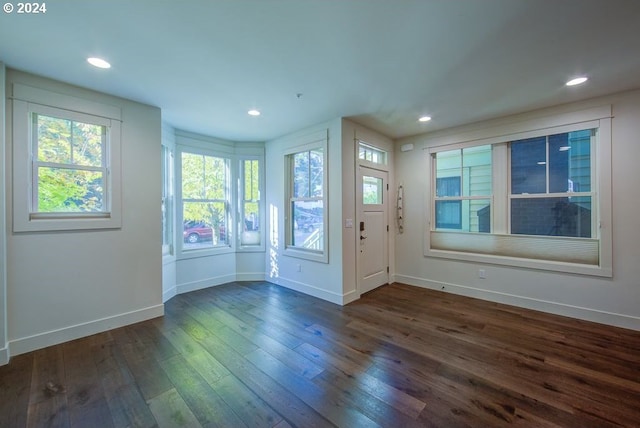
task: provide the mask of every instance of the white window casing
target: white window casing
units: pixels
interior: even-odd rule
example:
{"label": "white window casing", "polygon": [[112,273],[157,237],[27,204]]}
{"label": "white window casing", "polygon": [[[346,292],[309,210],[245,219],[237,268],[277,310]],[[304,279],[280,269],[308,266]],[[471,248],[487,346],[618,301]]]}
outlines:
{"label": "white window casing", "polygon": [[[427,189],[427,211],[425,241],[425,256],[555,271],[608,277],[612,275],[611,193],[611,105],[588,110],[477,131],[477,138],[471,133],[460,136],[460,142],[451,142],[451,136],[445,144],[434,144],[426,148],[428,175],[430,183]],[[591,172],[593,185],[589,194],[592,199],[592,238],[579,238],[556,236],[510,234],[510,199],[523,197],[510,194],[509,143],[516,140],[577,131],[594,128],[596,135],[592,140]],[[450,230],[435,230],[435,157],[436,153],[488,144],[492,145],[492,194],[490,200],[491,233],[465,232]],[[551,197],[559,195],[548,193],[529,197]]]}
{"label": "white window casing", "polygon": [[[19,84],[14,84],[13,89],[12,107],[13,193],[13,232],[63,231],[68,230],[115,229],[121,228],[121,113],[119,108]],[[103,190],[104,205],[100,211],[90,212],[60,212],[52,213],[38,212],[36,204],[37,192],[36,174],[38,163],[36,157],[37,144],[34,144],[32,118],[34,114],[102,126],[106,128],[106,138],[102,154],[104,158],[103,167],[99,168],[104,177]]]}
{"label": "white window casing", "polygon": [[[328,201],[328,130],[321,130],[300,138],[300,144],[289,148],[284,152],[285,176],[285,220],[285,240],[286,244],[283,254],[287,256],[300,258],[324,263],[328,263],[329,259],[328,250],[328,214],[329,210]],[[294,188],[293,160],[294,155],[312,151],[317,150],[322,151],[323,157],[322,197],[319,199],[322,203],[323,211],[321,233],[323,234],[320,248],[305,248],[301,246],[294,245],[294,222],[292,210],[292,204],[296,199],[293,194]]]}

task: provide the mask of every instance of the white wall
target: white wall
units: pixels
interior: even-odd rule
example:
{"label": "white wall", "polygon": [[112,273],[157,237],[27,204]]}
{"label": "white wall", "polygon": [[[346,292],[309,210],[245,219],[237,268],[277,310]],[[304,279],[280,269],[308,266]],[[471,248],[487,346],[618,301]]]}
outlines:
{"label": "white wall", "polygon": [[[122,228],[115,230],[85,231],[42,233],[13,233],[10,228],[12,217],[11,197],[7,197],[7,279],[8,333],[10,354],[14,355],[146,319],[162,315],[162,264],[160,234],[161,175],[160,171],[161,115],[157,108],[79,88],[73,86],[13,70],[7,70],[7,97],[14,82],[62,94],[120,107],[122,114]],[[7,138],[7,145],[28,143]],[[10,170],[9,153],[7,153],[6,168]],[[7,119],[7,128],[11,128],[11,121]],[[6,187],[10,195],[11,182]]]}
{"label": "white wall", "polygon": [[[266,269],[266,280],[298,291],[336,303],[341,304],[345,301],[342,272],[343,249],[342,234],[342,142],[341,119],[336,119],[329,122],[317,125],[266,143],[266,167],[268,172],[266,179],[267,238]],[[328,244],[329,258],[327,263],[302,259],[285,254],[284,214],[286,209],[284,176],[285,172],[285,154],[287,150],[305,143],[304,136],[315,132],[328,130],[328,151],[324,166],[328,169],[328,202],[324,212],[328,217],[328,224],[324,234]],[[300,264],[300,271],[296,268]]]}
{"label": "white wall", "polygon": [[[638,161],[640,154],[640,91],[634,91],[497,120],[399,140],[396,144],[396,180],[405,186],[405,233],[396,236],[396,281],[436,289],[444,287],[446,291],[619,326],[640,330],[640,231],[636,214],[640,208],[640,187],[638,183]],[[613,105],[612,134],[613,226],[613,278],[565,274],[552,272],[424,257],[425,211],[427,204],[424,190],[429,184],[426,175],[427,156],[423,149],[438,139],[446,138],[454,142],[457,135],[472,135],[474,131],[524,120],[605,105]],[[417,147],[411,152],[400,152],[400,145],[412,143]],[[478,268],[486,269],[486,279],[478,279]]]}

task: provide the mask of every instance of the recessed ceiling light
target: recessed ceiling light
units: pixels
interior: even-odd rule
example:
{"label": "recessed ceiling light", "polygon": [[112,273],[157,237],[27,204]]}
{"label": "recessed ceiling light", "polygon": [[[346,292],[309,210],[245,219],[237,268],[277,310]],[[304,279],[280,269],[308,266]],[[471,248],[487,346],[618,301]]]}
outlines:
{"label": "recessed ceiling light", "polygon": [[588,79],[589,78],[582,76],[584,77],[578,77],[571,80],[566,83],[567,86],[573,86],[581,84],[587,81]]}
{"label": "recessed ceiling light", "polygon": [[252,109],[247,112],[247,113],[252,116],[258,116],[262,113],[258,110],[256,109]]}
{"label": "recessed ceiling light", "polygon": [[104,69],[107,69],[111,67],[111,64],[106,61],[103,59],[95,57],[91,57],[87,59],[87,62],[96,67]]}
{"label": "recessed ceiling light", "polygon": [[418,119],[419,122],[427,122],[431,120],[432,118],[429,116],[423,116]]}

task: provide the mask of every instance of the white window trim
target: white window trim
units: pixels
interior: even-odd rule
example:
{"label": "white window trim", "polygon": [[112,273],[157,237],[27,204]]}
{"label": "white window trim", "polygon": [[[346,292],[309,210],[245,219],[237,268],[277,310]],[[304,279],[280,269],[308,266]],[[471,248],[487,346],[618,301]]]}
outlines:
{"label": "white window trim", "polygon": [[[424,256],[545,270],[606,277],[612,277],[612,252],[611,145],[611,105],[582,111],[557,115],[550,118],[535,119],[478,131],[475,140],[472,132],[459,136],[458,142],[451,142],[455,137],[447,136],[444,143],[437,141],[425,149],[428,180],[430,184],[427,188],[425,202],[425,211]],[[501,167],[506,164],[507,157],[506,142],[526,138],[565,132],[589,128],[597,128],[598,140],[595,151],[596,167],[593,171],[597,188],[595,192],[597,199],[596,207],[598,219],[599,238],[590,241],[596,241],[599,260],[598,265],[541,260],[531,258],[502,256],[477,252],[464,252],[433,248],[442,232],[433,231],[431,224],[434,214],[432,201],[435,189],[432,154],[441,151],[486,144],[502,146],[494,155],[494,161],[499,160]],[[493,245],[502,245],[504,237],[521,239],[515,235],[503,234],[507,229],[508,224],[494,224],[495,210],[508,210],[507,197],[508,188],[504,179],[506,171],[494,171],[494,180],[492,204],[492,234],[448,232],[453,237],[460,235],[468,242],[473,241],[478,247],[484,249]],[[547,240],[557,240],[557,237],[539,237],[533,239],[539,244]],[[504,186],[499,185],[500,181],[496,181],[497,174]],[[562,240],[570,242],[571,238]]]}
{"label": "white window trim", "polygon": [[[329,263],[329,257],[328,250],[329,246],[328,219],[329,208],[328,185],[329,158],[328,151],[328,130],[322,130],[300,138],[303,142],[302,144],[289,148],[284,151],[285,181],[285,199],[284,203],[285,211],[284,221],[285,233],[285,248],[282,255],[291,257],[309,260],[324,263]],[[291,245],[292,239],[290,200],[293,189],[291,159],[293,154],[305,152],[315,149],[322,149],[323,153],[323,227],[324,234],[323,239],[323,250],[320,251],[307,249]]]}
{"label": "white window trim", "polygon": [[[19,84],[14,84],[12,104],[13,194],[13,232],[63,231],[70,230],[116,229],[122,226],[121,179],[121,113],[119,108]],[[74,120],[103,125],[108,128],[108,141],[105,155],[107,168],[106,187],[108,205],[106,211],[98,213],[73,213],[37,214],[32,212],[32,163],[33,153],[31,113],[44,114]]]}
{"label": "white window trim", "polygon": [[265,229],[266,225],[265,220],[265,201],[264,197],[265,193],[264,188],[265,184],[264,157],[259,155],[239,155],[236,160],[238,174],[237,174],[239,186],[243,188],[238,190],[237,201],[239,215],[243,217],[244,213],[242,209],[243,200],[241,200],[241,194],[244,198],[244,179],[243,168],[240,168],[240,162],[257,160],[259,169],[259,193],[260,197],[258,215],[259,213],[259,223],[260,243],[257,245],[243,245],[241,235],[243,232],[240,227],[245,218],[238,218],[238,223],[237,244],[237,252],[265,252]]}
{"label": "white window trim", "polygon": [[168,230],[162,230],[163,235],[168,232],[168,242],[162,244],[162,251],[163,257],[171,257],[175,254],[174,232],[175,224],[174,220],[175,216],[175,178],[175,149],[168,145],[163,144],[162,146],[166,151],[163,150],[163,156],[162,161],[164,170],[163,179],[163,201],[166,211],[166,223]]}
{"label": "white window trim", "polygon": [[[174,155],[175,165],[174,171],[175,177],[175,199],[176,212],[174,226],[175,231],[174,238],[174,243],[177,250],[176,259],[181,260],[235,252],[235,224],[236,218],[233,203],[237,196],[232,184],[233,178],[236,174],[235,157],[227,152],[207,149],[197,142],[193,145],[189,144],[176,144],[175,157]],[[228,240],[228,245],[223,245],[215,246],[199,249],[185,249],[184,244],[183,233],[184,211],[182,193],[182,153],[194,154],[222,158],[228,163],[229,189],[227,204],[228,222],[226,233],[230,233],[232,238]]]}

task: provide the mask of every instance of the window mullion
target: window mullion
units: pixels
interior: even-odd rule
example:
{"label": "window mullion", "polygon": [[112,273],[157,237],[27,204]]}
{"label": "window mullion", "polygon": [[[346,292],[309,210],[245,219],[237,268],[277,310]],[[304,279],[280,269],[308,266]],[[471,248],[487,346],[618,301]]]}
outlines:
{"label": "window mullion", "polygon": [[550,163],[549,142],[549,136],[546,136],[545,141],[545,159],[546,189],[546,193],[549,194],[550,192]]}
{"label": "window mullion", "polygon": [[499,143],[492,145],[492,198],[491,202],[492,206],[492,211],[491,215],[492,219],[492,233],[501,234],[505,234],[509,233],[510,195],[510,188],[511,178],[510,173],[509,148],[508,143]]}

